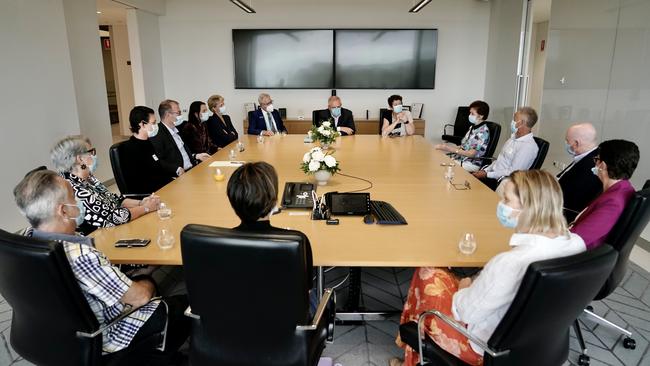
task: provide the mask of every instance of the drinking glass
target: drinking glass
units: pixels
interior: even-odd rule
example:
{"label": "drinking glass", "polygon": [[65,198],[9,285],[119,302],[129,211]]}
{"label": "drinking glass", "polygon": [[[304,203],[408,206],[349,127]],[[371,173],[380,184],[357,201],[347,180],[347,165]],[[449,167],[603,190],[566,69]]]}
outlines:
{"label": "drinking glass", "polygon": [[157,242],[158,246],[163,250],[167,250],[172,248],[174,244],[175,239],[173,235],[169,229],[165,228],[161,228],[158,235]]}
{"label": "drinking glass", "polygon": [[445,172],[444,178],[449,182],[450,182],[454,179],[455,175],[454,169],[453,166],[448,166]]}
{"label": "drinking glass", "polygon": [[261,135],[257,136],[257,142],[259,143],[263,143],[264,141],[264,136],[260,134]]}
{"label": "drinking glass", "polygon": [[162,220],[166,220],[170,218],[171,218],[172,212],[171,208],[166,204],[162,201],[159,206],[158,213],[160,219]]}
{"label": "drinking glass", "polygon": [[476,251],[477,245],[475,238],[473,234],[468,232],[468,233],[463,234],[458,244],[459,250],[462,254],[469,255],[473,254]]}
{"label": "drinking glass", "polygon": [[234,149],[231,149],[229,153],[229,159],[230,161],[234,161],[236,157],[236,153]]}

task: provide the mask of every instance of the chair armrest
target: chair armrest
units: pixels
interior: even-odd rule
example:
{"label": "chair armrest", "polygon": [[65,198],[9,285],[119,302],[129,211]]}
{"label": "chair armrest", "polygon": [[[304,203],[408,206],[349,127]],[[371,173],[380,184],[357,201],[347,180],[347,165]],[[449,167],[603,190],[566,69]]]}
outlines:
{"label": "chair armrest", "polygon": [[423,331],[423,324],[426,317],[432,315],[437,317],[463,335],[479,347],[486,353],[493,357],[500,357],[509,354],[510,350],[496,351],[492,349],[483,341],[471,333],[462,325],[437,310],[433,310],[421,313],[418,320],[418,343],[420,359],[423,363],[424,357],[422,350],[423,348],[423,340],[424,336]]}
{"label": "chair armrest", "polygon": [[296,328],[298,330],[306,330],[310,331],[318,329],[318,324],[320,323],[322,318],[329,303],[332,299],[334,293],[331,288],[325,289],[317,308],[316,312],[312,320],[311,324],[307,325],[297,325]]}
{"label": "chair armrest", "polygon": [[200,316],[192,313],[191,308],[189,305],[186,310],[184,312],[184,316],[186,316],[195,319],[199,320],[201,319]]}
{"label": "chair armrest", "polygon": [[453,135],[453,130],[451,134],[447,133],[447,127],[452,127],[452,128],[455,126],[452,124],[445,124],[443,128],[443,134],[449,135]]}
{"label": "chair armrest", "polygon": [[86,338],[94,338],[99,335],[103,333],[104,331],[130,315],[136,311],[154,301],[161,300],[163,297],[152,297],[147,303],[139,307],[134,308],[129,304],[125,304],[125,310],[119,316],[114,319],[109,323],[98,329],[92,333],[77,331],[76,334],[77,337]]}

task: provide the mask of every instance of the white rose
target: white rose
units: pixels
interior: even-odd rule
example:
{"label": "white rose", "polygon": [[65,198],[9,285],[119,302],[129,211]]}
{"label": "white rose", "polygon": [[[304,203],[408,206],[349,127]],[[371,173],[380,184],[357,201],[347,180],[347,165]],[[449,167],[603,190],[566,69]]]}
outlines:
{"label": "white rose", "polygon": [[309,167],[309,171],[314,172],[318,171],[320,168],[320,162],[316,161],[311,161],[309,164],[308,169]]}
{"label": "white rose", "polygon": [[311,149],[310,152],[312,153],[316,151],[321,151],[323,150],[319,147],[315,147]]}
{"label": "white rose", "polygon": [[307,153],[303,156],[303,162],[305,163],[309,163],[311,159],[311,155],[309,152]]}
{"label": "white rose", "polygon": [[328,127],[331,127],[331,123],[328,121],[326,121],[322,123],[322,126],[330,128]]}
{"label": "white rose", "polygon": [[312,159],[318,162],[322,162],[325,157],[325,155],[322,151],[318,150],[320,151],[316,151],[311,154]]}
{"label": "white rose", "polygon": [[322,133],[323,136],[330,136],[331,134],[332,133],[328,130],[324,130]]}
{"label": "white rose", "polygon": [[326,157],[325,155],[324,161],[327,166],[331,168],[336,166],[337,162],[335,158],[331,155],[327,155]]}

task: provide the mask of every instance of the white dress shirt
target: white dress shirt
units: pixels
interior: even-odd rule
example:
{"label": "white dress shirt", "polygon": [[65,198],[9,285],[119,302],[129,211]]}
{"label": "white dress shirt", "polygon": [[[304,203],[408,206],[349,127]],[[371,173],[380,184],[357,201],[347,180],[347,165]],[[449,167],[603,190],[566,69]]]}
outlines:
{"label": "white dress shirt", "polygon": [[267,131],[278,132],[277,125],[272,115],[273,114],[266,111],[262,111],[265,121],[266,125],[266,129]]}
{"label": "white dress shirt", "polygon": [[170,128],[164,123],[161,124],[166,127],[172,136],[177,146],[177,147],[181,154],[183,159],[183,169],[187,171],[192,168],[192,164],[189,156],[186,151],[184,147],[184,143],[181,137],[180,137],[178,129],[176,127]]}
{"label": "white dress shirt", "polygon": [[[479,276],[475,279],[470,287],[459,290],[453,297],[452,312],[455,319],[467,324],[468,331],[487,343],[513,301],[529,264],[543,260],[568,256],[584,252],[586,248],[584,241],[577,235],[570,232],[570,237],[561,236],[554,239],[535,234],[513,234],[510,240],[511,249],[492,258],[485,266]],[[472,349],[479,354],[483,354],[483,350],[471,342]]]}
{"label": "white dress shirt", "polygon": [[514,133],[503,146],[497,159],[485,169],[488,178],[497,179],[497,180],[509,175],[513,172],[519,170],[529,170],[536,157],[539,149],[533,137],[532,133],[517,138]]}

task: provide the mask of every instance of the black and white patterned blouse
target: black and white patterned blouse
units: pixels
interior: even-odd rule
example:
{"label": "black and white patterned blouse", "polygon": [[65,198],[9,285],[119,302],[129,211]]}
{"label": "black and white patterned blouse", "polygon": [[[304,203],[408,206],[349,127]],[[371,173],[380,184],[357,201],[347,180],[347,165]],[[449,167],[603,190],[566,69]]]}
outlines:
{"label": "black and white patterned blouse", "polygon": [[123,224],[130,221],[131,215],[129,210],[121,205],[125,198],[123,196],[112,193],[96,178],[92,175],[84,180],[71,173],[63,173],[62,175],[71,185],[75,193],[75,197],[82,202],[86,208],[86,213],[84,221],[78,229],[82,234],[86,235],[101,227],[110,227]]}

